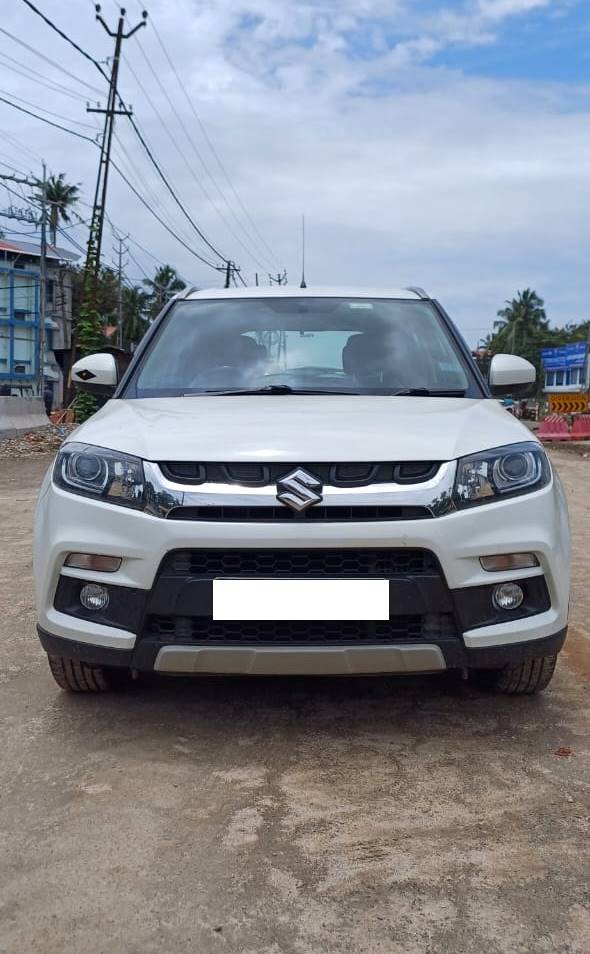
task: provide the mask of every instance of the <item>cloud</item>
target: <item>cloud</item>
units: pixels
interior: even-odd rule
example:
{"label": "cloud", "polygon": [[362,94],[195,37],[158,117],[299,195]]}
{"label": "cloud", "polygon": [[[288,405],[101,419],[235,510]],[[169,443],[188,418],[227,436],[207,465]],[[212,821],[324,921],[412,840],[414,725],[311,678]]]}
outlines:
{"label": "cloud", "polygon": [[[152,9],[155,24],[235,186],[279,260],[297,279],[300,213],[305,212],[308,226],[308,271],[310,282],[373,285],[420,284],[441,297],[473,342],[484,333],[502,302],[519,287],[537,287],[557,320],[584,317],[590,290],[585,258],[587,224],[584,199],[590,189],[590,92],[580,86],[469,76],[441,67],[437,58],[448,47],[500,44],[503,23],[562,5],[539,0],[470,0],[459,7],[439,4],[434,16],[425,4],[374,0],[312,0],[294,4],[279,0],[179,0],[174,4],[153,0]],[[134,39],[124,53],[185,156],[183,161],[123,61],[121,87],[150,143],[193,215],[226,255],[240,262],[248,279],[271,268],[266,252],[240,209],[166,61],[150,25],[141,34],[141,45],[182,117],[182,129],[148,69]],[[218,281],[169,237],[113,174],[108,208],[118,226],[197,283]],[[1,113],[6,130],[47,159],[52,169],[84,183],[87,197],[92,193],[97,158],[93,148],[5,109]],[[122,119],[118,124],[117,159],[152,203],[189,242],[196,241],[140,150],[131,130]],[[55,38],[51,47],[41,22],[12,13],[5,26],[77,74],[95,82],[85,63]],[[5,80],[14,94],[86,122],[83,103],[56,95],[48,105],[36,84],[9,72]],[[84,46],[105,57],[111,44],[92,20],[91,11],[71,27]],[[47,12],[63,23],[61,0],[46,0]],[[49,74],[52,68],[23,54],[23,61]],[[197,146],[215,183],[201,165],[184,130]],[[149,272],[154,263],[135,248],[136,259]],[[15,152],[3,142],[1,160]],[[132,262],[128,274],[142,278]]]}
{"label": "cloud", "polygon": [[477,7],[477,11],[485,20],[498,21],[510,16],[519,15],[546,8],[551,5],[556,6],[553,0],[478,0]]}

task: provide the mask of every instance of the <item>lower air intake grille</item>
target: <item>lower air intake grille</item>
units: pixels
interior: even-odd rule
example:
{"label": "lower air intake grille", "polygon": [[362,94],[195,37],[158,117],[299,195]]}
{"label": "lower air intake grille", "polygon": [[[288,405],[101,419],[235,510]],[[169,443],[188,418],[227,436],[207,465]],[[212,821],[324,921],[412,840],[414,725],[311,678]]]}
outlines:
{"label": "lower air intake grille", "polygon": [[431,551],[419,549],[357,548],[321,549],[275,549],[258,549],[207,549],[179,550],[169,553],[162,565],[159,574],[160,578],[175,579],[193,577],[199,579],[213,579],[222,577],[323,578],[393,578],[406,575],[441,575],[440,567]]}
{"label": "lower air intake grille", "polygon": [[189,643],[244,644],[248,643],[299,644],[388,643],[411,642],[456,635],[456,627],[451,614],[429,613],[422,615],[398,616],[383,622],[300,621],[284,622],[258,621],[238,622],[214,621],[201,617],[189,617],[149,616],[146,622],[144,637],[167,643]]}

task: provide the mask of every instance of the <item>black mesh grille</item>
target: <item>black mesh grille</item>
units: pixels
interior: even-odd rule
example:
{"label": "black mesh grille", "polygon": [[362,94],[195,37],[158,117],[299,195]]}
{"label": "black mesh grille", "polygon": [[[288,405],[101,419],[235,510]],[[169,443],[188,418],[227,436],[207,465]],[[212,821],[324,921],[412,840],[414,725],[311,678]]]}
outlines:
{"label": "black mesh grille", "polygon": [[285,506],[190,506],[173,508],[167,515],[167,519],[187,521],[234,522],[291,522],[296,521],[353,522],[396,521],[428,519],[432,517],[431,511],[425,507],[411,506],[331,506],[315,505],[302,512],[296,512]]}
{"label": "black mesh grille", "polygon": [[194,577],[200,579],[212,579],[222,577],[250,577],[297,578],[308,577],[331,578],[394,578],[401,575],[440,575],[440,569],[434,555],[427,550],[374,548],[352,549],[345,548],[335,549],[202,549],[174,551],[167,556],[161,567],[160,576],[170,578]]}
{"label": "black mesh grille", "polygon": [[159,466],[166,477],[175,481],[193,484],[208,482],[219,483],[238,483],[247,486],[262,486],[276,483],[278,479],[297,467],[302,467],[316,476],[323,484],[339,486],[364,486],[376,483],[394,482],[407,484],[423,482],[432,478],[438,471],[441,463],[430,461],[374,463],[370,462],[314,463],[276,463],[242,462],[222,463],[185,461],[181,462],[160,462]]}
{"label": "black mesh grille", "polygon": [[299,621],[284,622],[254,621],[238,622],[214,621],[201,617],[149,616],[143,636],[167,643],[273,643],[277,644],[294,643],[342,644],[412,642],[456,635],[456,628],[452,615],[441,613],[430,613],[422,615],[397,616],[385,622]]}

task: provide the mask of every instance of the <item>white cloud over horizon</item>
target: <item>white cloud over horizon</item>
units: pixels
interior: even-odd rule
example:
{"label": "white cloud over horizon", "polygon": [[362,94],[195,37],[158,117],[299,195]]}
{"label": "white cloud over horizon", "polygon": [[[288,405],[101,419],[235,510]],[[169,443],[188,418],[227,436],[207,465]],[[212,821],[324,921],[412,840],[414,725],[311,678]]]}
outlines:
{"label": "white cloud over horizon", "polygon": [[[157,0],[149,5],[153,20],[243,200],[294,283],[298,278],[300,213],[306,212],[308,238],[308,280],[315,284],[422,285],[441,299],[473,343],[490,327],[498,307],[519,288],[531,286],[544,296],[554,322],[587,318],[589,282],[585,250],[587,226],[585,199],[590,191],[590,87],[535,78],[484,77],[442,64],[436,56],[446,48],[487,48],[500,45],[502,30],[538,12],[562,12],[565,0],[467,0],[463,3],[415,3],[378,0],[313,0],[291,4],[283,0],[179,0],[172,4]],[[121,88],[170,178],[202,227],[251,277],[256,268],[195,182],[191,166],[226,219],[229,215],[144,62],[134,39],[125,54],[184,153],[183,161],[123,62]],[[97,161],[92,148],[0,105],[4,127],[91,194]],[[109,208],[115,223],[190,278],[211,278],[160,228],[113,174]],[[11,0],[5,27],[92,84],[101,78],[53,35],[16,0]],[[140,41],[194,140],[229,201],[233,198],[148,24]],[[94,54],[107,55],[110,46],[85,1],[70,2],[74,14],[66,24],[62,2],[45,0],[42,8]],[[122,119],[118,133],[135,167],[134,180],[187,238],[191,227],[178,218]],[[38,85],[10,72],[0,60],[3,90],[87,123],[83,104],[64,97],[51,103]],[[68,84],[48,65],[21,50],[23,63]],[[32,165],[5,140],[0,155]],[[114,17],[115,3],[104,3],[105,17]],[[151,269],[150,260],[134,250],[144,268]],[[132,3],[129,15],[132,22],[141,7]],[[15,56],[3,36],[0,49]],[[236,234],[252,247],[239,227],[232,223]]]}

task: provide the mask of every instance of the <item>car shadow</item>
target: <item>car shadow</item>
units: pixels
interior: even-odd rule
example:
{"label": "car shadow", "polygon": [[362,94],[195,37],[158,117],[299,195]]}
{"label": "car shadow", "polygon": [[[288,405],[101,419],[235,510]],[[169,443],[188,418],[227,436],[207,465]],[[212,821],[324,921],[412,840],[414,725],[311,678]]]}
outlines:
{"label": "car shadow", "polygon": [[96,744],[104,734],[117,742],[136,740],[139,744],[158,740],[165,746],[179,738],[222,745],[266,742],[276,745],[293,738],[294,731],[301,739],[320,734],[327,740],[349,741],[374,733],[398,737],[427,734],[452,741],[456,733],[480,736],[495,734],[518,736],[525,721],[533,716],[535,722],[552,705],[550,693],[533,697],[500,696],[484,691],[454,672],[428,676],[356,677],[144,677],[122,690],[103,697],[60,693],[54,705],[54,724],[67,714],[68,734],[76,734],[78,742]]}

